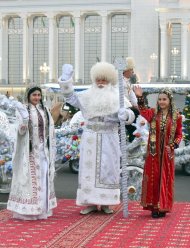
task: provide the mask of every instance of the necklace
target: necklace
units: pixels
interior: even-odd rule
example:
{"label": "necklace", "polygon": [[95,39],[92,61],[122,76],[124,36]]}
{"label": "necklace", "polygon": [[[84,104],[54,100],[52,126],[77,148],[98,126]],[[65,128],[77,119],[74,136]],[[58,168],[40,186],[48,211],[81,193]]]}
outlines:
{"label": "necklace", "polygon": [[162,131],[164,131],[166,125],[167,117],[168,113],[164,115],[162,111],[161,124],[160,122],[161,130]]}

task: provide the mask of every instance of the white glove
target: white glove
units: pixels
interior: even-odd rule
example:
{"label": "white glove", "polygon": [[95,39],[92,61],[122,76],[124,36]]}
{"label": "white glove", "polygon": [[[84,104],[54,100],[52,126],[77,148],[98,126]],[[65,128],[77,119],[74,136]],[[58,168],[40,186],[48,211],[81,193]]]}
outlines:
{"label": "white glove", "polygon": [[14,104],[20,114],[25,121],[29,119],[29,114],[25,105],[24,106],[21,102],[17,101],[14,101]]}
{"label": "white glove", "polygon": [[124,108],[120,108],[118,112],[118,117],[120,121],[126,121],[127,126],[128,125],[132,123],[133,123],[134,119],[135,121],[135,116],[132,110],[128,109],[127,109],[123,107]]}
{"label": "white glove", "polygon": [[118,117],[120,121],[126,121],[127,120],[129,116],[127,110],[126,112],[127,109],[123,107],[124,108],[120,108],[118,112]]}
{"label": "white glove", "polygon": [[62,73],[61,80],[63,81],[67,81],[71,78],[72,78],[74,70],[73,71],[73,66],[70,64],[64,64],[62,67]]}
{"label": "white glove", "polygon": [[128,113],[128,120],[126,120],[126,125],[129,125],[133,123],[135,119],[135,115],[133,111],[130,109],[126,109],[126,110]]}
{"label": "white glove", "polygon": [[61,79],[61,76],[58,80],[58,82],[62,91],[65,96],[66,96],[73,92],[74,90],[73,84],[73,80],[71,77],[69,80],[65,81]]}

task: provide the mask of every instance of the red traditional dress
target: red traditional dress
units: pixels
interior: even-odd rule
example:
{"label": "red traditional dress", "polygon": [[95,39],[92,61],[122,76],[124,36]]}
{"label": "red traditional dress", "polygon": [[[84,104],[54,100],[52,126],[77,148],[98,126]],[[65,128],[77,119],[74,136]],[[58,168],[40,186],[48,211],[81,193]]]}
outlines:
{"label": "red traditional dress", "polygon": [[168,114],[165,120],[164,120],[161,112],[154,109],[149,109],[144,106],[143,101],[139,101],[140,114],[149,122],[150,126],[150,130],[147,151],[147,156],[145,161],[142,188],[141,204],[145,210],[164,212],[170,212],[172,208],[173,203],[174,187],[174,175],[175,171],[174,160],[174,147],[179,144],[182,138],[182,117],[177,112],[173,112],[173,114]]}

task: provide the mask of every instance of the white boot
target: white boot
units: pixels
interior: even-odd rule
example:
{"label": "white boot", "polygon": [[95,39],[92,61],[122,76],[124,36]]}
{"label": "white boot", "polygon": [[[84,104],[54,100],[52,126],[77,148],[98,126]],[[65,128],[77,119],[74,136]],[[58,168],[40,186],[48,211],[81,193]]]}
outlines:
{"label": "white boot", "polygon": [[80,211],[80,214],[87,215],[85,214],[89,214],[89,213],[98,211],[97,206],[93,205],[95,206],[89,206],[86,208]]}
{"label": "white boot", "polygon": [[109,208],[109,206],[104,205],[106,206],[101,206],[101,210],[105,213],[108,214],[112,214],[115,212],[113,210]]}

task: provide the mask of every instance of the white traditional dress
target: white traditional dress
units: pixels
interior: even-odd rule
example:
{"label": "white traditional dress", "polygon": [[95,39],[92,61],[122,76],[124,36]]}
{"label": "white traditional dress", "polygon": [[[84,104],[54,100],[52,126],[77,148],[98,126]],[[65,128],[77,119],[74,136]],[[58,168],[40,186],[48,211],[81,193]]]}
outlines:
{"label": "white traditional dress", "polygon": [[28,105],[29,117],[29,122],[25,123],[20,115],[18,116],[19,120],[19,124],[14,154],[13,155],[13,176],[11,190],[7,206],[8,209],[14,212],[14,217],[27,220],[44,219],[51,215],[52,213],[51,209],[55,208],[57,204],[54,189],[54,174],[55,148],[54,125],[53,120],[47,108],[42,109],[41,105],[34,106],[30,104]]}

